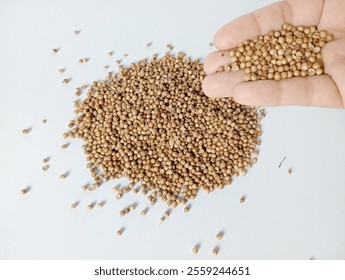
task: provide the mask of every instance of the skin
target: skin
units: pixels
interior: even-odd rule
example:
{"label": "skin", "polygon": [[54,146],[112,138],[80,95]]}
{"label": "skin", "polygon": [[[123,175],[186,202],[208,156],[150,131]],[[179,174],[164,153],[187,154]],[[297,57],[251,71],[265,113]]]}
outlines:
{"label": "skin", "polygon": [[[203,82],[203,89],[206,95],[212,98],[221,97],[232,97],[238,102],[246,105],[257,106],[281,106],[288,105],[309,106],[333,108],[345,108],[345,22],[344,18],[345,0],[288,0],[275,3],[246,15],[242,16],[227,24],[217,31],[214,38],[214,44],[218,50],[208,55],[204,64],[204,69],[207,75]],[[286,22],[296,26],[300,25],[307,26],[316,26],[320,30],[326,30],[334,36],[334,41],[326,44],[322,50],[324,65],[325,75],[315,76],[302,78],[298,77],[281,81],[267,80],[248,82],[243,81],[244,74],[243,70],[230,73],[215,73],[220,66],[230,64],[230,57],[226,55],[221,56],[223,52],[234,48],[243,41],[267,33],[271,30],[279,30],[282,24]]]}

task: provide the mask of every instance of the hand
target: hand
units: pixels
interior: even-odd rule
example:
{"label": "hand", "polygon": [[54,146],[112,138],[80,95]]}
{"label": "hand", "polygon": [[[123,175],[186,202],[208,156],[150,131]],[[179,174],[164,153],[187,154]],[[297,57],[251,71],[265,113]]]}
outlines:
{"label": "hand", "polygon": [[[208,55],[203,66],[207,76],[203,82],[203,91],[210,97],[233,97],[238,103],[254,106],[274,106],[291,105],[312,106],[336,108],[345,108],[345,0],[286,0],[269,5],[252,13],[240,17],[222,27],[215,35],[214,43],[218,50]],[[228,73],[216,73],[220,66],[230,64],[230,56],[221,54],[226,50],[234,48],[243,41],[267,33],[271,30],[279,30],[281,25],[286,22],[294,25],[317,26],[319,30],[325,30],[334,36],[334,40],[323,47],[322,52],[325,75],[306,77],[296,77],[280,81],[270,80],[264,80],[252,82],[243,82],[244,72],[240,71]]]}

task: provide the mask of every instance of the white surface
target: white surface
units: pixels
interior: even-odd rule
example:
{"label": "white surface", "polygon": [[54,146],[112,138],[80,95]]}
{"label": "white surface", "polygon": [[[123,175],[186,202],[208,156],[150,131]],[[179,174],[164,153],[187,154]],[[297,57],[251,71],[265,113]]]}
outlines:
{"label": "white surface", "polygon": [[[173,43],[176,50],[183,50],[194,57],[203,57],[211,51],[208,45],[217,29],[227,21],[273,1],[232,1],[228,0],[206,1],[38,1],[0,1],[0,105],[0,258],[5,259],[143,259],[201,259],[214,258],[211,253],[215,244],[220,246],[219,259],[345,259],[345,111],[305,108],[270,108],[263,123],[263,133],[259,160],[246,177],[237,178],[231,187],[210,194],[200,193],[195,201],[189,214],[184,214],[182,208],[175,209],[167,221],[159,226],[159,219],[167,207],[160,203],[153,207],[146,217],[139,216],[140,210],[149,204],[141,195],[129,194],[119,201],[115,199],[111,182],[94,192],[85,192],[79,187],[91,179],[86,168],[80,140],[72,141],[67,151],[59,148],[65,142],[61,135],[67,128],[67,123],[73,116],[74,88],[104,77],[107,71],[101,67],[107,64],[116,70],[115,61],[125,53],[130,53],[124,61],[129,63],[157,52],[164,53],[166,43]],[[119,217],[118,211],[132,202],[139,202],[138,211],[123,218]],[[85,210],[88,203],[103,200],[107,201],[103,209]],[[43,157],[51,156],[50,169],[44,173],[41,169]],[[224,240],[219,241],[214,237],[219,230],[225,230]],[[25,196],[20,195],[20,188],[31,186],[31,192]],[[197,256],[190,252],[196,243],[202,244]],[[66,170],[71,175],[62,182],[58,176]],[[78,58],[90,57],[88,64],[79,65]],[[126,229],[122,237],[116,236],[116,231],[124,225]],[[21,135],[21,129],[32,126],[31,134]],[[80,200],[80,206],[73,210],[68,206],[76,200]],[[60,84],[64,77],[72,77],[70,85]],[[244,194],[248,197],[245,204],[239,204],[239,197]],[[288,157],[280,169],[278,165],[284,156]],[[51,54],[51,48],[61,48],[57,54]],[[62,75],[56,71],[65,66],[66,72]],[[115,51],[114,57],[107,57],[107,51]],[[77,28],[82,30],[79,36],[72,34]],[[150,49],[145,48],[148,41],[154,42]],[[294,170],[290,176],[287,171],[290,166]],[[49,119],[45,125],[40,122],[43,118]]]}

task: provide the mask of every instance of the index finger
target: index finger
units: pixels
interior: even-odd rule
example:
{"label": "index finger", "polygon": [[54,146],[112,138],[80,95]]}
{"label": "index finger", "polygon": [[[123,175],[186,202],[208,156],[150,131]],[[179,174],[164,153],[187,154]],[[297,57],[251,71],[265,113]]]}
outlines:
{"label": "index finger", "polygon": [[234,48],[240,43],[244,41],[267,33],[271,30],[276,30],[280,29],[281,25],[285,23],[289,23],[295,25],[317,25],[320,19],[321,13],[323,6],[324,0],[317,0],[313,1],[307,0],[291,0],[287,1],[281,1],[270,5],[238,18],[222,27],[216,34],[214,38],[214,43],[217,48],[221,50],[226,50]]}

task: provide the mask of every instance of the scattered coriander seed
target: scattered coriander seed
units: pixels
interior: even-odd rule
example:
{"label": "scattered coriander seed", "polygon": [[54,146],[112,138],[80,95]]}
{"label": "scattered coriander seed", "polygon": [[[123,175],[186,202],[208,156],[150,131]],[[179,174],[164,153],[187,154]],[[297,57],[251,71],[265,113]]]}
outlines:
{"label": "scattered coriander seed", "polygon": [[94,203],[90,203],[92,204],[88,204],[87,207],[88,210],[92,210],[94,207]]}
{"label": "scattered coriander seed", "polygon": [[98,208],[102,208],[105,204],[105,201],[101,201],[103,202],[100,202],[97,204]]}
{"label": "scattered coriander seed", "polygon": [[62,179],[62,180],[67,178],[68,174],[69,173],[64,173],[60,175],[60,179]]}
{"label": "scattered coriander seed", "polygon": [[41,122],[44,124],[47,123],[47,119],[43,119]]}
{"label": "scattered coriander seed", "polygon": [[174,49],[172,48],[174,48],[172,44],[167,44],[166,46],[169,50],[170,51]]}
{"label": "scattered coriander seed", "polygon": [[109,67],[109,65],[105,65],[104,64],[103,69],[108,69]]}
{"label": "scattered coriander seed", "polygon": [[20,191],[22,195],[24,195],[28,193],[29,192],[29,188],[23,188],[25,189],[21,189],[21,191]]}
{"label": "scattered coriander seed", "polygon": [[219,252],[219,248],[217,247],[215,247],[212,252],[213,255],[216,256],[217,256]]}
{"label": "scattered coriander seed", "polygon": [[209,47],[213,47],[214,45],[213,41],[212,43],[211,41],[209,44]]}
{"label": "scattered coriander seed", "polygon": [[197,254],[199,250],[199,245],[195,245],[192,250],[193,254]]}
{"label": "scattered coriander seed", "polygon": [[137,188],[133,190],[133,193],[136,194],[139,192],[139,188]]}
{"label": "scattered coriander seed", "polygon": [[85,90],[88,86],[88,84],[85,84],[80,87]]}
{"label": "scattered coriander seed", "polygon": [[60,50],[57,48],[53,48],[52,51],[54,53],[56,53]]}
{"label": "scattered coriander seed", "polygon": [[117,231],[117,235],[120,236],[123,234],[124,229],[122,228]]}
{"label": "scattered coriander seed", "polygon": [[43,161],[43,163],[48,163],[49,159],[49,157],[45,158],[41,161]]}
{"label": "scattered coriander seed", "polygon": [[63,79],[62,83],[64,84],[68,84],[69,83],[69,79],[65,78],[66,79]]}
{"label": "scattered coriander seed", "polygon": [[75,203],[71,204],[71,208],[73,208],[73,209],[77,207],[79,204],[78,202],[73,202]]}
{"label": "scattered coriander seed", "polygon": [[126,215],[126,211],[125,210],[121,210],[119,213],[121,217],[125,216]]}
{"label": "scattered coriander seed", "polygon": [[79,58],[79,63],[82,63],[80,64],[85,63],[86,63],[90,60],[87,58],[81,58],[80,60]]}
{"label": "scattered coriander seed", "polygon": [[244,203],[246,199],[245,195],[244,197],[243,195],[240,199],[240,203]]}
{"label": "scattered coriander seed", "polygon": [[43,171],[47,171],[49,169],[49,165],[44,165],[42,168]]}
{"label": "scattered coriander seed", "polygon": [[253,163],[257,163],[257,159],[258,161],[257,157],[254,157],[252,160]]}
{"label": "scattered coriander seed", "polygon": [[147,49],[148,48],[152,46],[152,42],[148,42],[146,45]]}
{"label": "scattered coriander seed", "polygon": [[184,212],[186,213],[190,211],[190,206],[186,206],[185,208],[184,206]]}
{"label": "scattered coriander seed", "polygon": [[219,232],[216,236],[216,237],[218,240],[222,240],[224,235],[224,233],[223,232]]}
{"label": "scattered coriander seed", "polygon": [[62,145],[61,148],[62,149],[67,149],[69,145],[70,144],[66,143]]}
{"label": "scattered coriander seed", "polygon": [[129,55],[126,53],[124,53],[123,56],[126,57]]}
{"label": "scattered coriander seed", "polygon": [[74,30],[74,35],[79,35],[81,31],[82,30]]}
{"label": "scattered coriander seed", "polygon": [[116,60],[115,63],[119,65],[120,63],[121,65],[121,60]]}
{"label": "scattered coriander seed", "polygon": [[289,168],[288,170],[288,174],[291,174],[293,170],[291,169],[293,168]]}
{"label": "scattered coriander seed", "polygon": [[111,56],[115,53],[113,51],[109,51],[107,54],[109,56]]}
{"label": "scattered coriander seed", "polygon": [[116,196],[117,199],[121,199],[123,195],[122,193],[117,193]]}
{"label": "scattered coriander seed", "polygon": [[80,188],[83,188],[81,189],[85,191],[88,190],[88,185],[84,185]]}
{"label": "scattered coriander seed", "polygon": [[57,70],[59,71],[58,72],[62,74],[63,73],[65,72],[65,68],[61,68]]}
{"label": "scattered coriander seed", "polygon": [[22,132],[24,134],[28,134],[30,131],[30,129],[23,129]]}
{"label": "scattered coriander seed", "polygon": [[160,218],[160,224],[164,222],[166,220],[166,216],[165,218],[164,216]]}
{"label": "scattered coriander seed", "polygon": [[139,213],[143,216],[145,216],[148,212],[148,208],[144,208],[146,209],[144,209]]}
{"label": "scattered coriander seed", "polygon": [[132,205],[130,205],[129,209],[131,210],[129,211],[134,211],[136,207],[135,203],[134,205],[133,203]]}

